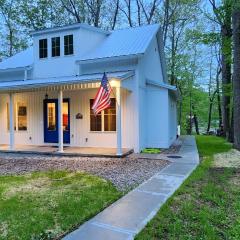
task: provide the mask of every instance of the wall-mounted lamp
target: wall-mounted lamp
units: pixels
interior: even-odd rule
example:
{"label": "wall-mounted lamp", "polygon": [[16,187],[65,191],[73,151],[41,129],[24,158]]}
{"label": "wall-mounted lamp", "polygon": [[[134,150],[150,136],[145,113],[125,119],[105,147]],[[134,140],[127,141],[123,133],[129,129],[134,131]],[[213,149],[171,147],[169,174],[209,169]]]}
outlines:
{"label": "wall-mounted lamp", "polygon": [[46,93],[45,95],[45,99],[48,99],[48,94]]}
{"label": "wall-mounted lamp", "polygon": [[76,119],[83,119],[83,115],[81,113],[77,113],[76,115]]}

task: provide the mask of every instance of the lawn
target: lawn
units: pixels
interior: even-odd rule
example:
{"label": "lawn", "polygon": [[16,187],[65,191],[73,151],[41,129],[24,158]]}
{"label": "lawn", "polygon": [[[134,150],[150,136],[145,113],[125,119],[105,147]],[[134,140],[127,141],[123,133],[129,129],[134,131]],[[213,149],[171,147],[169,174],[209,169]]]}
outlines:
{"label": "lawn", "polygon": [[220,152],[225,152],[231,149],[231,145],[226,143],[224,139],[211,136],[200,136],[196,138],[200,155],[202,159],[201,163],[193,173],[184,183],[180,188],[164,205],[153,219],[140,234],[136,236],[136,240],[163,239],[204,239],[208,240],[223,239],[240,239],[240,169],[226,168],[216,168],[212,167],[213,159],[213,155]]}
{"label": "lawn", "polygon": [[106,207],[120,197],[121,195],[111,183],[100,178],[82,173],[74,173],[63,171],[36,173],[18,176],[0,176],[0,239],[19,239],[23,240],[27,239],[38,240],[52,239],[70,231],[90,218]]}

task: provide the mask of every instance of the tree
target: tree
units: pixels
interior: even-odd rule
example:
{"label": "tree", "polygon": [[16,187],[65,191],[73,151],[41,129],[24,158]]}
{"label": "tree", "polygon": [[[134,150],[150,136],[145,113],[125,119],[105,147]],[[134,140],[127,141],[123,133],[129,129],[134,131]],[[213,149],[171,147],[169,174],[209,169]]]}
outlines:
{"label": "tree", "polygon": [[221,55],[222,65],[222,83],[223,93],[222,100],[223,108],[222,106],[223,118],[223,126],[225,135],[228,140],[231,140],[231,133],[230,135],[231,127],[231,110],[230,112],[231,106],[231,76],[232,78],[231,71],[231,39],[232,35],[231,22],[231,0],[223,0],[223,5],[218,7],[215,0],[209,0],[216,18],[215,20],[219,25],[221,29],[220,31],[221,35],[221,51],[222,57]]}
{"label": "tree", "polygon": [[234,116],[234,145],[239,151],[240,149],[240,5],[239,1],[235,0],[234,2],[232,15],[233,29],[233,53],[234,59],[233,86],[234,100],[233,102],[234,108],[233,112]]}
{"label": "tree", "polygon": [[13,55],[20,50],[26,48],[27,44],[23,37],[22,36],[23,32],[18,27],[19,20],[19,16],[20,12],[18,6],[18,1],[14,0],[0,0],[0,17],[2,20],[0,24],[2,28],[2,30],[0,34],[1,40],[1,44],[3,49],[2,53],[3,57],[9,57]]}

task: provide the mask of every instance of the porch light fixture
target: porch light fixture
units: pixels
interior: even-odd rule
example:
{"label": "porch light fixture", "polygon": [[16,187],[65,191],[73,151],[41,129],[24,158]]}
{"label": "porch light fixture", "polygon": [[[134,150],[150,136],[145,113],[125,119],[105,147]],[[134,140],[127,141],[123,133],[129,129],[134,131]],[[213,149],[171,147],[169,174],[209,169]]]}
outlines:
{"label": "porch light fixture", "polygon": [[46,101],[48,98],[48,94],[46,92],[45,97]]}
{"label": "porch light fixture", "polygon": [[110,81],[111,88],[112,87],[119,87],[120,83],[119,85],[119,80],[118,80],[114,78],[113,77]]}

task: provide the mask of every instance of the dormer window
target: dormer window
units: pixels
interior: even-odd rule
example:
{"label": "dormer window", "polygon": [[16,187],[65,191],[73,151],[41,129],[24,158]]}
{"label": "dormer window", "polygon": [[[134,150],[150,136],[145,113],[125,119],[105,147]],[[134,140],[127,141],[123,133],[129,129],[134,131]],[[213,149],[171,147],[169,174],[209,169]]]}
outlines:
{"label": "dormer window", "polygon": [[64,55],[72,55],[73,53],[73,35],[68,35],[64,36]]}
{"label": "dormer window", "polygon": [[60,37],[55,37],[53,38],[52,39],[52,57],[60,56]]}
{"label": "dormer window", "polygon": [[39,58],[47,58],[48,54],[47,53],[47,39],[40,39],[39,42]]}

